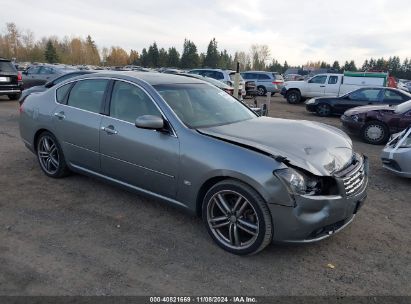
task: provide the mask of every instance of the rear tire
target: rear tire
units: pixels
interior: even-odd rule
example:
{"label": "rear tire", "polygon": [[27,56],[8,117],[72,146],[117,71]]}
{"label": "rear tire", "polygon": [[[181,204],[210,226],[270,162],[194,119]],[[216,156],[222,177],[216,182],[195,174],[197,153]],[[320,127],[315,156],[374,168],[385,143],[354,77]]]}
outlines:
{"label": "rear tire", "polygon": [[238,181],[229,179],[221,181],[209,189],[203,200],[202,211],[202,215],[204,223],[209,234],[218,246],[231,253],[238,255],[252,255],[264,249],[272,241],[273,231],[272,219],[267,204],[255,190],[246,184]]}
{"label": "rear tire", "polygon": [[301,100],[301,93],[297,90],[292,90],[288,92],[287,91],[286,98],[288,103],[292,104],[296,104],[300,102]]}
{"label": "rear tire", "polygon": [[365,142],[371,144],[377,145],[381,145],[387,143],[390,135],[389,128],[383,123],[379,121],[371,121],[366,123],[362,130],[362,137]]}
{"label": "rear tire", "polygon": [[38,161],[43,172],[48,176],[54,178],[61,178],[67,176],[70,172],[65,160],[63,152],[55,136],[51,133],[47,131],[43,131],[38,137],[36,143],[36,152]]}

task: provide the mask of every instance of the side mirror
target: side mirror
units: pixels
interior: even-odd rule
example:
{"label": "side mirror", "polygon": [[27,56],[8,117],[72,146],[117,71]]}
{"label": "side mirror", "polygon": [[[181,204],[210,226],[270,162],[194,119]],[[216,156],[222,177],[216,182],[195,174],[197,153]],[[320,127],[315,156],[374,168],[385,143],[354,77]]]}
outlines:
{"label": "side mirror", "polygon": [[139,128],[157,130],[163,129],[164,127],[164,122],[163,118],[159,116],[149,115],[145,115],[138,117],[135,122],[135,126]]}

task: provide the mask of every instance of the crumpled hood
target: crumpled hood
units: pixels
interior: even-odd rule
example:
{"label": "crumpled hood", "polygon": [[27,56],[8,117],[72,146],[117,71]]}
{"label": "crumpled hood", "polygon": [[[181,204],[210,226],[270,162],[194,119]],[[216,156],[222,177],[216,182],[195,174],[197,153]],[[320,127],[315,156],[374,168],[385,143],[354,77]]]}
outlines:
{"label": "crumpled hood", "polygon": [[347,110],[344,114],[348,116],[358,114],[365,113],[371,111],[377,111],[381,110],[392,111],[396,110],[393,107],[389,105],[366,105],[368,106],[363,106],[357,107]]}
{"label": "crumpled hood", "polygon": [[198,132],[211,136],[257,149],[269,154],[286,158],[290,164],[304,169],[318,176],[331,176],[333,173],[342,169],[351,161],[353,154],[351,139],[342,131],[334,127],[316,122],[282,119],[266,117],[257,118],[227,125],[198,129]]}

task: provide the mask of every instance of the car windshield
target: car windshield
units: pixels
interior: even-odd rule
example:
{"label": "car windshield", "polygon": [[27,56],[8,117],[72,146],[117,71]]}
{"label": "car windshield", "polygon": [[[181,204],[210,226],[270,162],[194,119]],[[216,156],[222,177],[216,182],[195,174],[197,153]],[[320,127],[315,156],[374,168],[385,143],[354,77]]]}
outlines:
{"label": "car windshield", "polygon": [[228,124],[251,119],[258,116],[239,101],[227,93],[211,85],[205,84],[166,84],[164,85],[155,85],[154,87],[176,114],[184,124],[191,128],[200,128]]}
{"label": "car windshield", "polygon": [[395,107],[395,113],[404,113],[410,110],[411,110],[411,100],[408,101],[403,103],[402,103],[396,106]]}

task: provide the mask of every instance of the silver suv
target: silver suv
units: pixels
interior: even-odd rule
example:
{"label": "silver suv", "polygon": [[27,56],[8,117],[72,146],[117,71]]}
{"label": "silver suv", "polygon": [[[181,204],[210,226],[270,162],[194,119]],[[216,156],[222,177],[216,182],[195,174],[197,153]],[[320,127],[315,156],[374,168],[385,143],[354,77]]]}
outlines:
{"label": "silver suv", "polygon": [[[235,71],[231,70],[213,69],[209,69],[205,68],[203,69],[194,69],[189,71],[188,73],[193,74],[197,74],[202,76],[207,77],[213,78],[223,82],[230,86],[234,86],[234,79]],[[245,86],[245,82],[243,78],[240,76],[240,80],[239,89],[241,92],[241,96],[245,97],[246,93]]]}
{"label": "silver suv", "polygon": [[284,81],[283,76],[279,74],[274,72],[256,71],[248,71],[246,72],[242,72],[241,75],[245,80],[249,81],[253,81],[256,83],[258,95],[262,96],[267,94],[267,92],[275,93],[279,93],[284,85]]}

